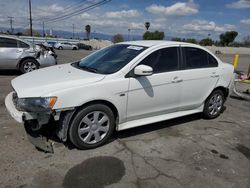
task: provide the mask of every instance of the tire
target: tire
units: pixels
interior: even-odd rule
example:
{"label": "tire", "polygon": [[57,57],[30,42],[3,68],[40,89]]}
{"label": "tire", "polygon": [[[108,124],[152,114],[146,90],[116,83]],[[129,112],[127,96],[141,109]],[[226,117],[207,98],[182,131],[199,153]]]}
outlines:
{"label": "tire", "polygon": [[[82,149],[88,149],[95,148],[104,144],[110,137],[114,130],[115,126],[115,118],[113,113],[111,109],[105,105],[101,104],[94,104],[89,106],[88,106],[79,111],[73,119],[71,125],[69,129],[69,136],[70,140],[77,148]],[[96,122],[100,122],[101,123],[96,123]]]}
{"label": "tire", "polygon": [[25,73],[33,71],[37,69],[39,69],[39,65],[36,60],[32,59],[27,59],[23,61],[20,65],[19,70],[23,73]]}
{"label": "tire", "polygon": [[212,92],[206,100],[204,106],[203,114],[205,118],[209,119],[213,119],[219,116],[223,109],[224,104],[225,100],[225,98],[224,93],[220,90],[216,90]]}
{"label": "tire", "polygon": [[77,50],[76,46],[75,48],[74,46],[73,50]]}
{"label": "tire", "polygon": [[62,50],[63,50],[63,47],[61,46],[57,49]]}

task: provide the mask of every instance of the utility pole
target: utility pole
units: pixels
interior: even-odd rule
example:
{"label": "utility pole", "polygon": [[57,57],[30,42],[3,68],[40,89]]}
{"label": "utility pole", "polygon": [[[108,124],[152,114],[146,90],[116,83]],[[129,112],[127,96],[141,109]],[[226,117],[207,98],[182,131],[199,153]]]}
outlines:
{"label": "utility pole", "polygon": [[44,20],[43,22],[43,37],[45,37],[45,33],[44,24]]}
{"label": "utility pole", "polygon": [[74,39],[74,23],[73,26],[73,38],[71,39]]}
{"label": "utility pole", "polygon": [[130,33],[131,29],[129,27],[128,32],[128,41],[130,41]]}
{"label": "utility pole", "polygon": [[13,19],[14,17],[9,16],[8,19],[9,17],[10,25],[10,32],[12,35],[13,31]]}
{"label": "utility pole", "polygon": [[30,35],[33,36],[32,23],[32,18],[31,5],[31,0],[29,0],[29,7],[30,21]]}

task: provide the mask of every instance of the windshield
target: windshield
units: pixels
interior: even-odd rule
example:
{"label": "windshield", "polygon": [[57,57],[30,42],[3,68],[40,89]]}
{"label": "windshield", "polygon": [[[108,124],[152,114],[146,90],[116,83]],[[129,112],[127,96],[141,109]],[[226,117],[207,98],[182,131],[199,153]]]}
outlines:
{"label": "windshield", "polygon": [[139,54],[146,49],[146,47],[130,45],[123,44],[119,44],[117,45],[113,45],[109,47],[96,52],[90,55],[83,59],[75,65],[79,68],[89,71],[102,74],[110,74],[116,72],[122,68],[127,64]]}

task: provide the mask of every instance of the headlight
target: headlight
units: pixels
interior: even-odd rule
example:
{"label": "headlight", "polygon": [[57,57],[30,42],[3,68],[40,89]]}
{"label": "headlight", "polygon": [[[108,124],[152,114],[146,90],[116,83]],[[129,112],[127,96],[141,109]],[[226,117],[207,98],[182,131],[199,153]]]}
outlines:
{"label": "headlight", "polygon": [[18,108],[25,111],[32,112],[41,112],[50,111],[53,107],[56,102],[57,98],[58,97],[46,97],[44,98],[19,98],[17,102],[17,108]]}

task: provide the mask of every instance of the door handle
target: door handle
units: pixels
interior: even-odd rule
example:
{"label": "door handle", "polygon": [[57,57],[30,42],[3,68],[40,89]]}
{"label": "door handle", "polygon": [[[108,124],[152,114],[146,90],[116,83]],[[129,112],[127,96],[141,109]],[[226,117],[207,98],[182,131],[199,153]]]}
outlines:
{"label": "door handle", "polygon": [[16,50],[16,53],[18,53],[22,52],[22,50]]}
{"label": "door handle", "polygon": [[216,72],[212,72],[212,75],[209,77],[215,78],[220,76],[216,73]]}
{"label": "door handle", "polygon": [[174,77],[172,81],[172,83],[179,83],[183,81],[183,79],[181,79],[178,77]]}
{"label": "door handle", "polygon": [[219,77],[219,75],[211,75],[212,79],[213,78]]}

